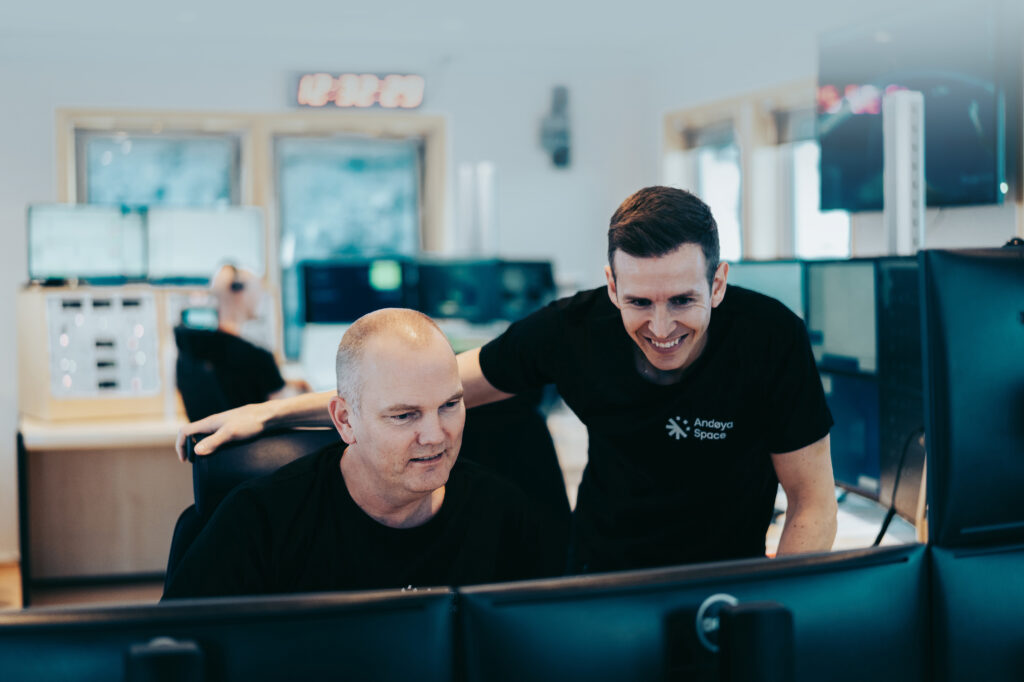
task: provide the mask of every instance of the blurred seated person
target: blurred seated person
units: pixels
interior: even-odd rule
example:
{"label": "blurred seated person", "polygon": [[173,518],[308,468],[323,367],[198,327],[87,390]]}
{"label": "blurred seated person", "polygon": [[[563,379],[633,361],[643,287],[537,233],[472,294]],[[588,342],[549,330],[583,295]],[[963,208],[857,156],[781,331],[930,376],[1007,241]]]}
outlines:
{"label": "blurred seated person", "polygon": [[211,281],[211,292],[217,300],[218,326],[216,330],[198,329],[180,326],[175,329],[175,338],[178,349],[177,380],[189,420],[195,420],[217,412],[250,403],[293,396],[311,390],[306,380],[284,380],[273,355],[265,349],[251,343],[241,336],[244,323],[257,319],[265,293],[258,278],[251,272],[228,264],[219,269]]}
{"label": "blurred seated person", "polygon": [[443,333],[429,317],[410,309],[383,309],[360,318],[344,334],[336,356],[337,395],[330,399],[327,412],[342,441],[287,465],[270,475],[241,485],[224,500],[171,577],[163,598],[458,585],[540,577],[561,574],[565,562],[564,529],[515,487],[471,461],[458,461],[465,419],[463,389],[455,356]]}

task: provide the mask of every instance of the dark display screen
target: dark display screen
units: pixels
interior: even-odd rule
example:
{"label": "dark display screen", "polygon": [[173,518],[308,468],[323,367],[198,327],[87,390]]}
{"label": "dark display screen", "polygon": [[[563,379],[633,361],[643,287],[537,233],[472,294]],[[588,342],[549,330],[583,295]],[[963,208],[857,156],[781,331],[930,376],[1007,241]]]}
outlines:
{"label": "dark display screen", "polygon": [[975,8],[930,15],[922,13],[826,33],[820,40],[817,106],[817,133],[821,149],[821,209],[876,210],[883,209],[883,142],[882,97],[888,92],[906,89],[924,94],[925,174],[926,204],[933,207],[1001,202],[1006,190],[1006,149],[1017,149],[1008,143],[1007,134],[1015,138],[1019,110],[1012,98],[1019,90],[1011,84],[1019,69],[1002,56],[1005,28],[999,25],[1000,14],[983,4]]}

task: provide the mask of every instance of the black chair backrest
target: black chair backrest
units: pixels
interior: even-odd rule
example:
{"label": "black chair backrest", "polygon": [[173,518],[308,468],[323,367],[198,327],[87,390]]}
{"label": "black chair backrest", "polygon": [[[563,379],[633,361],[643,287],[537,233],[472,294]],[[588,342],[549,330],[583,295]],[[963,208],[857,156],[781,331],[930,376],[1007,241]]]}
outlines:
{"label": "black chair backrest", "polygon": [[197,332],[184,327],[177,327],[174,331],[178,352],[176,364],[176,383],[184,404],[189,421],[195,421],[215,413],[222,412],[237,406],[230,401],[222,388],[213,362],[192,352],[188,337]]}
{"label": "black chair backrest", "polygon": [[225,444],[210,455],[198,456],[194,453],[194,446],[203,436],[190,437],[186,443],[188,459],[193,463],[193,483],[196,508],[201,518],[208,518],[227,494],[235,487],[246,480],[273,472],[282,466],[340,440],[338,433],[334,428],[319,427],[268,431],[255,438]]}

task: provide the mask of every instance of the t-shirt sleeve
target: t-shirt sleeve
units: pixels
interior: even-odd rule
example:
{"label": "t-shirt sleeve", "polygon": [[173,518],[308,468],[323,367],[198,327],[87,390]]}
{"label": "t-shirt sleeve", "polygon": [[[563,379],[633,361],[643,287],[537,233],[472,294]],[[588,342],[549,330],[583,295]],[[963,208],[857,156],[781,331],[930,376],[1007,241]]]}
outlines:
{"label": "t-shirt sleeve", "polygon": [[561,310],[557,302],[549,305],[514,323],[502,334],[485,345],[480,352],[480,365],[485,378],[496,388],[504,392],[516,394],[555,382],[558,367],[564,365],[560,361],[559,355],[564,335],[564,326]]}
{"label": "t-shirt sleeve", "polygon": [[162,600],[181,598],[259,594],[271,591],[269,576],[268,525],[264,508],[250,491],[243,488],[234,491],[220,504],[204,528],[190,546],[174,571],[163,595]]}
{"label": "t-shirt sleeve", "polygon": [[767,402],[771,414],[768,424],[768,446],[772,453],[784,453],[794,451],[813,443],[827,435],[833,423],[805,327],[802,321],[794,315],[786,323],[789,327],[788,343],[782,346],[774,371],[770,376],[767,388]]}

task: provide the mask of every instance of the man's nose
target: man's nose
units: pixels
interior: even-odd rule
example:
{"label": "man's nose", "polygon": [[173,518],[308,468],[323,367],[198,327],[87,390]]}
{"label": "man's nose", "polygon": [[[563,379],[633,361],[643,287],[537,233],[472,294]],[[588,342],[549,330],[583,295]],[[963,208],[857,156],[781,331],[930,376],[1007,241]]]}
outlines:
{"label": "man's nose", "polygon": [[423,445],[430,445],[443,443],[446,437],[444,428],[439,414],[424,415],[420,423],[418,438],[419,443]]}
{"label": "man's nose", "polygon": [[667,338],[672,332],[675,325],[666,306],[654,306],[653,317],[650,324],[652,334],[661,339]]}

